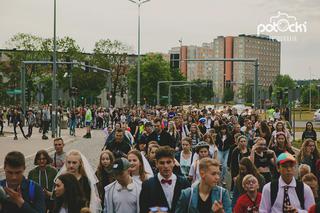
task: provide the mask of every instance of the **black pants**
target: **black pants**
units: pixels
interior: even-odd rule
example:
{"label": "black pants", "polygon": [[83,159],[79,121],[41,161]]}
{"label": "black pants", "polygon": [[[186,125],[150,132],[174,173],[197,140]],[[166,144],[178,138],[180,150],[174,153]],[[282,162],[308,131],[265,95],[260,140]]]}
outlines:
{"label": "black pants", "polygon": [[3,134],[3,129],[4,125],[3,127],[3,121],[0,121],[0,134]]}
{"label": "black pants", "polygon": [[33,127],[32,123],[31,125],[28,125],[28,136],[31,137],[33,128]]}
{"label": "black pants", "polygon": [[[17,127],[17,123],[13,123],[13,125],[15,137],[17,137],[17,133],[16,129]],[[22,126],[20,122],[18,126],[20,127],[21,132],[24,137],[26,137]]]}
{"label": "black pants", "polygon": [[49,129],[49,121],[44,121],[43,119],[42,124],[43,128],[42,132],[44,136],[48,131]]}

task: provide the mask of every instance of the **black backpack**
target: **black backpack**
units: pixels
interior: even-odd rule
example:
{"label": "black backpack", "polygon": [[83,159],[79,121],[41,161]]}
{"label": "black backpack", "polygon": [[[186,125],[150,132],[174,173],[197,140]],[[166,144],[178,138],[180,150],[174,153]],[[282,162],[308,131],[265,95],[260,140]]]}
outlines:
{"label": "black backpack", "polygon": [[[296,188],[295,186],[296,193],[298,197],[300,204],[301,208],[304,209],[304,187],[303,182],[296,180]],[[271,193],[270,191],[271,199],[271,207],[273,206],[275,201],[277,197],[278,192],[278,188],[279,180],[275,180],[271,182],[270,187]]]}

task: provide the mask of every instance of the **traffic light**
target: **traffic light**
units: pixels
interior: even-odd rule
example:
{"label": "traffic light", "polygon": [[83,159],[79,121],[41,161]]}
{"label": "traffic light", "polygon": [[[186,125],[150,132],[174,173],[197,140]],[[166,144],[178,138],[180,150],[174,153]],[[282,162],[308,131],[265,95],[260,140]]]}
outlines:
{"label": "traffic light", "polygon": [[69,90],[69,96],[71,97],[79,95],[79,91],[77,87],[71,87]]}
{"label": "traffic light", "polygon": [[29,88],[27,86],[25,89],[25,97],[29,97]]}
{"label": "traffic light", "polygon": [[85,61],[85,72],[89,72],[90,70],[88,66],[89,66],[89,62],[87,61]]}

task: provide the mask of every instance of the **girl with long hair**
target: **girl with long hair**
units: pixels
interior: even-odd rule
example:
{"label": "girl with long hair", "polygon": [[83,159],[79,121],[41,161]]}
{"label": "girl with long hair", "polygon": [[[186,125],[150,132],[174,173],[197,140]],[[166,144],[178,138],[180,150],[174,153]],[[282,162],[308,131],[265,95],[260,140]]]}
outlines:
{"label": "girl with long hair", "polygon": [[98,181],[97,186],[101,202],[102,207],[105,193],[104,187],[111,183],[115,180],[112,173],[112,167],[113,163],[115,160],[114,156],[112,152],[108,150],[104,150],[106,151],[102,151],[99,158],[99,165],[98,165],[96,173],[95,173],[97,177],[99,182]]}
{"label": "girl with long hair", "polygon": [[227,164],[229,153],[230,148],[232,144],[232,136],[229,134],[227,126],[224,124],[222,125],[221,126],[219,133],[218,131],[216,143],[218,147],[218,156],[219,160],[222,165],[221,180],[222,183],[225,184],[225,178],[227,170]]}
{"label": "girl with long hair", "polygon": [[311,170],[312,173],[316,175],[317,174],[316,169],[316,162],[319,158],[320,157],[318,148],[317,147],[317,143],[313,140],[311,138],[307,138],[303,143],[297,156],[298,165],[299,164],[306,164],[310,166]]}
{"label": "girl with long hair", "polygon": [[69,213],[78,213],[82,210],[80,209],[85,206],[85,200],[83,194],[83,192],[80,187],[79,183],[74,175],[70,174],[71,173],[67,173],[61,175],[57,177],[55,185],[55,191],[56,201],[55,199],[56,204],[53,212],[56,213],[62,213],[60,212]]}
{"label": "girl with long hair", "polygon": [[271,132],[266,121],[261,121],[261,122],[257,124],[257,128],[254,135],[254,139],[259,138],[257,137],[261,137],[265,139],[267,143],[267,146],[269,146],[269,144],[271,137]]}
{"label": "girl with long hair", "polygon": [[160,147],[157,143],[156,141],[154,145],[152,141],[150,142],[149,143],[147,155],[147,159],[152,169],[154,175],[156,175],[158,172],[158,170],[156,166],[156,161],[155,156],[156,152]]}
{"label": "girl with long hair", "polygon": [[182,175],[187,178],[188,178],[190,168],[193,161],[194,155],[194,154],[191,147],[192,146],[192,142],[191,138],[187,137],[186,137],[182,139],[181,143],[182,147],[182,151],[177,152],[175,155],[176,160],[179,162],[181,170]]}
{"label": "girl with long hair", "polygon": [[243,178],[247,175],[250,174],[257,178],[259,183],[259,192],[262,192],[262,189],[265,183],[265,181],[263,177],[259,172],[252,162],[249,158],[245,157],[246,158],[242,158],[239,163],[239,173],[236,178],[234,187],[233,192],[232,207],[234,207],[238,198],[243,194],[245,193],[245,191],[242,185]]}
{"label": "girl with long hair", "polygon": [[203,138],[203,141],[207,142],[209,145],[209,153],[211,158],[218,160],[218,149],[215,143],[216,139],[216,134],[214,134],[206,133]]}
{"label": "girl with long hair", "polygon": [[303,141],[308,138],[310,138],[314,141],[317,141],[317,134],[313,127],[313,126],[312,122],[307,122],[306,125],[306,127],[304,131],[303,132],[302,137],[302,141]]}
{"label": "girl with long hair", "polygon": [[266,140],[264,138],[260,137],[255,139],[255,144],[252,149],[250,157],[251,161],[252,161],[260,173],[264,178],[266,182],[270,182],[272,177],[271,173],[271,169],[275,167],[276,165],[276,156],[274,152],[274,151],[268,149],[266,144]]}
{"label": "girl with long hair", "polygon": [[282,132],[283,132],[285,136],[287,141],[287,144],[290,148],[291,146],[291,144],[293,139],[290,133],[285,127],[284,123],[281,121],[279,121],[275,123],[275,129],[272,133],[272,135],[270,140],[269,147],[274,147],[277,142],[277,133]]}
{"label": "girl with long hair", "polygon": [[248,142],[246,136],[242,135],[237,138],[237,142],[238,146],[234,149],[231,155],[231,161],[232,163],[230,164],[231,168],[232,186],[239,172],[239,162],[242,158],[250,156],[250,149],[248,148],[247,147]]}
{"label": "girl with long hair", "polygon": [[285,133],[283,132],[277,132],[275,136],[276,142],[276,143],[271,150],[273,150],[275,153],[277,158],[281,153],[288,152],[293,155],[295,155],[294,151],[290,148],[292,147],[290,146]]}
{"label": "girl with long hair", "polygon": [[178,147],[179,147],[180,136],[178,131],[177,130],[176,126],[174,121],[169,121],[168,124],[168,128],[167,132],[170,134],[174,141],[175,146]]}
{"label": "girl with long hair", "polygon": [[134,179],[142,184],[142,182],[146,181],[148,179],[153,176],[153,175],[146,172],[142,155],[138,150],[132,150],[128,152],[128,161],[130,162],[131,166],[128,171],[133,178]]}
{"label": "girl with long hair", "polygon": [[101,211],[101,202],[99,196],[98,190],[96,187],[98,180],[94,172],[87,159],[80,151],[76,150],[70,150],[66,157],[66,161],[64,165],[59,172],[57,176],[61,175],[59,174],[69,173],[73,174],[79,182],[81,190],[83,191],[85,198],[85,205],[91,209],[93,213],[97,213]]}
{"label": "girl with long hair", "polygon": [[190,131],[188,137],[190,137],[192,140],[192,146],[196,146],[201,140],[202,142],[202,138],[203,136],[198,127],[196,123],[192,123],[190,127]]}

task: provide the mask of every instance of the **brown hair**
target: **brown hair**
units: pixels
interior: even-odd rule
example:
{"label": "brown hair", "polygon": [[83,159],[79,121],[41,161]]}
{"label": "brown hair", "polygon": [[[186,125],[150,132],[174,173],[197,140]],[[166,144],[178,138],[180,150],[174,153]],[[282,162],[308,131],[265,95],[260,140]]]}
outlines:
{"label": "brown hair", "polygon": [[25,159],[24,155],[20,152],[16,151],[12,151],[7,154],[4,161],[4,169],[7,165],[8,166],[15,168],[21,167],[21,166],[25,167]]}
{"label": "brown hair", "polygon": [[140,179],[143,183],[147,178],[147,174],[145,170],[143,161],[142,154],[141,155],[140,151],[136,150],[132,150],[128,152],[127,156],[129,156],[131,154],[135,155],[138,159],[140,163],[139,172]]}
{"label": "brown hair", "polygon": [[164,147],[160,147],[156,152],[156,155],[155,156],[156,160],[159,160],[164,157],[168,157],[174,159],[175,155],[175,153],[174,149],[170,148],[172,147],[166,146],[162,146]]}
{"label": "brown hair", "polygon": [[102,165],[101,160],[103,155],[106,154],[109,156],[110,162],[110,166],[112,165],[115,160],[115,158],[113,154],[110,150],[105,150],[101,152],[100,155],[99,160],[99,164],[97,168],[97,171],[100,171],[104,169]]}
{"label": "brown hair", "polygon": [[34,161],[34,165],[38,165],[38,162],[37,162],[40,158],[42,154],[46,159],[47,162],[46,165],[51,164],[53,162],[52,158],[51,158],[46,150],[40,150],[36,153]]}

